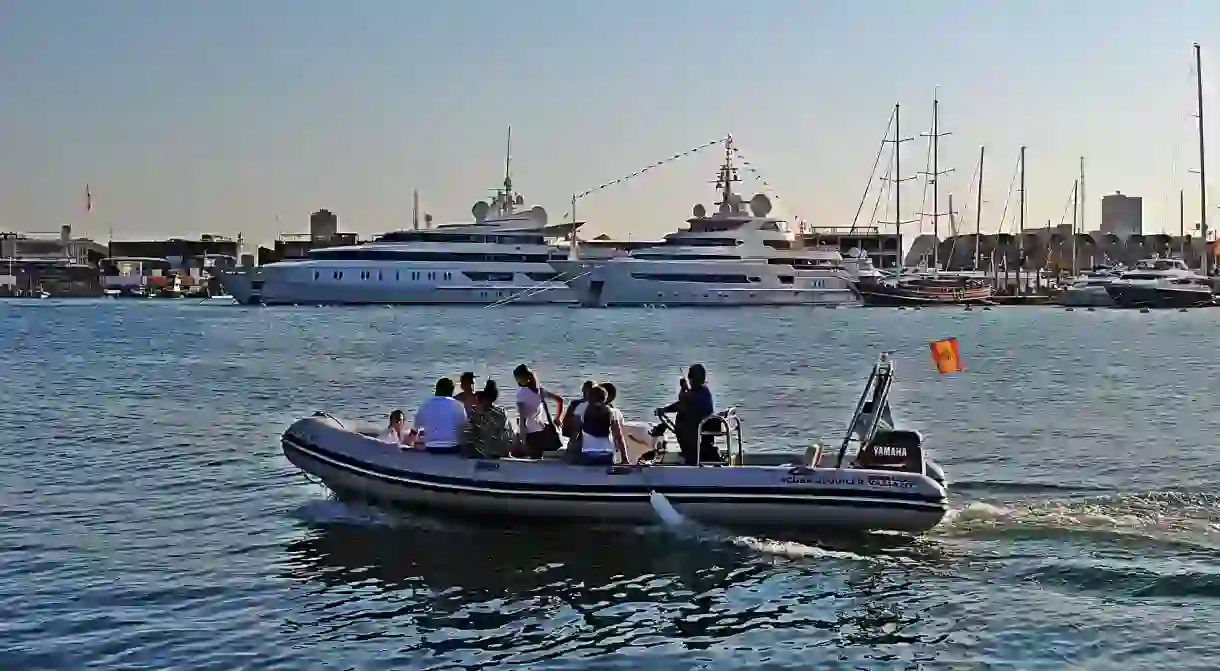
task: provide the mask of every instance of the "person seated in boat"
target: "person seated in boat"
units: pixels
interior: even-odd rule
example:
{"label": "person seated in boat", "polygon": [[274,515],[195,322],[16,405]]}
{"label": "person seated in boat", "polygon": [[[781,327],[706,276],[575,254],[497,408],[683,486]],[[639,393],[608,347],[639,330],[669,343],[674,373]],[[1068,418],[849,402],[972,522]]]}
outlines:
{"label": "person seated in boat", "polygon": [[448,378],[442,378],[436,383],[434,395],[425,402],[416,413],[414,424],[415,430],[421,434],[424,449],[429,452],[442,453],[459,453],[458,443],[462,428],[467,422],[467,415],[464,405],[452,396],[455,390],[452,380]]}
{"label": "person seated in boat", "polygon": [[625,437],[623,431],[624,417],[619,410],[608,405],[606,390],[600,386],[594,386],[590,391],[590,396],[584,410],[581,422],[581,448],[579,453],[569,459],[572,463],[583,465],[614,465],[616,455],[621,463],[627,463]]}
{"label": "person seated in boat", "polygon": [[515,400],[518,413],[518,433],[521,445],[521,454],[527,458],[540,459],[545,452],[557,450],[561,447],[558,433],[552,422],[544,399],[556,400],[557,406],[556,415],[563,417],[564,401],[563,397],[541,387],[535,374],[524,363],[514,369],[513,375],[518,387]]}
{"label": "person seated in boat", "polygon": [[713,396],[706,383],[706,370],[702,364],[693,364],[688,370],[687,376],[680,381],[680,390],[678,400],[667,406],[657,409],[658,414],[676,413],[674,425],[676,435],[684,461],[688,465],[694,465],[699,461],[719,461],[720,457],[714,436],[699,436],[699,428],[702,421],[715,414]]}
{"label": "person seated in boat", "polygon": [[460,442],[461,450],[464,455],[471,458],[496,458],[508,456],[515,440],[515,436],[506,412],[496,404],[498,397],[498,389],[494,382],[489,380],[484,389],[475,393],[476,403],[473,409],[469,412],[467,424],[463,430]]}
{"label": "person seated in boat", "polygon": [[587,380],[583,383],[581,397],[570,403],[561,421],[562,435],[568,439],[567,446],[567,452],[570,457],[580,453],[580,422],[589,397],[590,391],[595,385],[594,381]]}
{"label": "person seated in boat", "polygon": [[607,397],[606,404],[611,407],[615,407],[614,403],[617,396],[617,388],[613,383],[607,382],[603,382],[599,385],[606,391]]}
{"label": "person seated in boat", "polygon": [[474,373],[469,371],[462,373],[459,379],[460,390],[454,397],[464,405],[468,413],[476,406],[476,394],[474,390],[474,385],[476,377]]}
{"label": "person seated in boat", "polygon": [[409,447],[412,443],[414,439],[414,433],[405,426],[405,414],[401,409],[396,409],[391,412],[389,416],[389,424],[387,429],[381,434],[380,439],[384,442],[403,447]]}

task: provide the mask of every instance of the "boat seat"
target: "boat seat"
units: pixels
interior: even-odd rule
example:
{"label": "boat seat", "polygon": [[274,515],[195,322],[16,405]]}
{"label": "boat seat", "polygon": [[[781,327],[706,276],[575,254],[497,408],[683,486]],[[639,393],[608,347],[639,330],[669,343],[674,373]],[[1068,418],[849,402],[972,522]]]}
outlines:
{"label": "boat seat", "polygon": [[872,441],[861,449],[855,461],[858,467],[868,469],[922,473],[924,469],[924,460],[922,450],[922,437],[917,431],[895,429],[876,432]]}

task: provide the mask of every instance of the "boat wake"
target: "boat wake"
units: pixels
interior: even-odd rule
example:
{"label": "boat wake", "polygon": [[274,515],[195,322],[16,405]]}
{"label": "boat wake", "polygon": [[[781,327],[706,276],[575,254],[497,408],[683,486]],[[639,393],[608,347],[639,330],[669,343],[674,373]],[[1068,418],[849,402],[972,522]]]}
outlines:
{"label": "boat wake", "polygon": [[951,510],[942,525],[931,533],[933,537],[1020,535],[1088,534],[1140,538],[1163,543],[1183,544],[1220,549],[1220,496],[1195,492],[1173,491],[1154,491],[1138,493],[1110,494],[1003,503],[976,501]]}
{"label": "boat wake", "polygon": [[703,525],[682,516],[662,493],[651,492],[650,503],[659,523],[659,528],[681,539],[694,542],[733,546],[760,554],[791,559],[822,558],[831,558],[854,561],[875,561],[876,557],[870,557],[846,551],[824,548],[799,542],[730,534],[726,531]]}

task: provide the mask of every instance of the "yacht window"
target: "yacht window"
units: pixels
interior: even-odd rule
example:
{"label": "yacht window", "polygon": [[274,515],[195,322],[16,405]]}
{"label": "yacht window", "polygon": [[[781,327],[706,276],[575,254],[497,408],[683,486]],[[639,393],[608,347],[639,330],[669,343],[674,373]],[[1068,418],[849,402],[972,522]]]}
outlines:
{"label": "yacht window", "polygon": [[558,277],[558,273],[550,272],[533,272],[531,273],[526,273],[528,278],[536,282],[544,282],[553,280]]}
{"label": "yacht window", "polygon": [[780,275],[779,279],[782,284],[793,284],[794,279],[793,276],[786,276]]}
{"label": "yacht window", "polygon": [[635,253],[634,258],[645,260],[740,260],[741,256],[731,255],[701,254],[678,254],[656,253]]}
{"label": "yacht window", "polygon": [[715,247],[733,247],[743,244],[743,241],[735,238],[717,238],[695,237],[677,235],[669,236],[660,244],[664,246]]}
{"label": "yacht window", "polygon": [[365,249],[353,248],[343,249],[333,248],[313,250],[309,254],[310,258],[325,260],[386,261],[474,262],[527,262],[546,263],[550,253],[518,254],[494,254],[458,252],[433,252],[417,250],[377,249]]}
{"label": "yacht window", "polygon": [[727,284],[747,284],[751,281],[744,275],[696,274],[670,273],[632,273],[632,277],[636,279],[658,281]]}
{"label": "yacht window", "polygon": [[399,271],[396,271],[395,274],[395,280],[398,281],[400,280]]}
{"label": "yacht window", "polygon": [[763,244],[774,249],[788,250],[792,248],[792,244],[791,241],[785,240],[764,240]]}
{"label": "yacht window", "polygon": [[319,279],[320,273],[319,271],[315,271],[314,274],[314,279],[315,281]]}
{"label": "yacht window", "polygon": [[378,273],[378,280],[381,281],[384,279],[383,276],[383,272],[379,270]]}
{"label": "yacht window", "polygon": [[473,281],[506,282],[512,282],[514,274],[510,272],[486,272],[464,271],[463,274]]}
{"label": "yacht window", "polygon": [[752,283],[756,283],[761,281],[762,280],[758,277],[748,277],[748,281]]}
{"label": "yacht window", "polygon": [[773,221],[767,221],[760,226],[759,230],[766,231],[772,231],[776,232],[780,231],[780,229],[777,222]]}

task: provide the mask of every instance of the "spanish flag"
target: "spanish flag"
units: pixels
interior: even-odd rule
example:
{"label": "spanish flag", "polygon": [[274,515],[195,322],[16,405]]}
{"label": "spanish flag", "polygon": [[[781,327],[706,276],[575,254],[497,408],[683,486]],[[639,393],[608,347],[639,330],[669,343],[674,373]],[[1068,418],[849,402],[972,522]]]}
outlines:
{"label": "spanish flag", "polygon": [[940,375],[965,371],[960,358],[958,344],[956,338],[949,338],[933,341],[930,345],[933,360]]}

